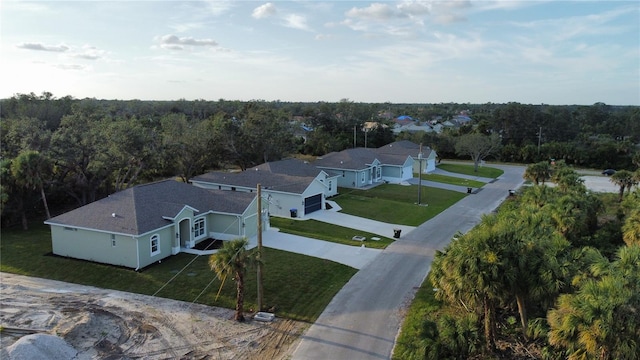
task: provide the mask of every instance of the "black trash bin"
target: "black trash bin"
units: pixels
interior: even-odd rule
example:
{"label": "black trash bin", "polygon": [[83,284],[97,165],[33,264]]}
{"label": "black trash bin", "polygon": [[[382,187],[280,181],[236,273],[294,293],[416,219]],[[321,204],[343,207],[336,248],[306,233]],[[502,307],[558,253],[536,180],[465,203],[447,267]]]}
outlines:
{"label": "black trash bin", "polygon": [[290,210],[290,214],[291,218],[296,218],[297,216],[297,209],[293,208],[291,209]]}
{"label": "black trash bin", "polygon": [[401,233],[401,229],[395,229],[393,230],[394,232],[394,236],[392,237],[396,238],[400,238]]}
{"label": "black trash bin", "polygon": [[473,189],[471,187],[467,187],[467,193],[470,194],[471,194]]}

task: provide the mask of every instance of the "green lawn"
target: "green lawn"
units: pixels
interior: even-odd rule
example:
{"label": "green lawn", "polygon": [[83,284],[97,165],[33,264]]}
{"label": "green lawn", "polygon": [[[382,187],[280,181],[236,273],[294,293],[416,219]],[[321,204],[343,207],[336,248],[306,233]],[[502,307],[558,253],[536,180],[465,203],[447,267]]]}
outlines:
{"label": "green lawn", "polygon": [[339,188],[339,195],[331,198],[342,207],[342,212],[353,215],[394,224],[417,226],[430,219],[467,195],[459,192],[423,186],[421,193],[421,205],[417,205],[418,199],[418,187],[389,184],[384,184],[368,190],[356,190],[344,188]]}
{"label": "green lawn", "polygon": [[481,177],[494,178],[501,176],[504,172],[503,170],[489,167],[485,166],[481,167],[478,167],[478,171],[474,173],[474,166],[465,164],[454,164],[449,163],[445,164],[440,164],[436,166],[443,170],[451,172]]}
{"label": "green lawn", "polygon": [[400,360],[403,359],[414,359],[423,358],[422,342],[423,322],[431,317],[429,315],[434,312],[439,311],[442,305],[439,301],[435,299],[433,288],[428,279],[426,279],[418,290],[406,315],[399,334],[392,358]]}
{"label": "green lawn", "polygon": [[[52,256],[50,232],[48,226],[36,223],[29,232],[16,229],[2,229],[2,241],[0,245],[0,271],[143,294],[152,295],[162,288],[157,295],[161,297],[199,303],[230,308],[235,307],[235,287],[230,278],[226,280],[218,300],[214,299],[221,285],[207,265],[207,257],[183,254],[170,257],[139,272],[127,269],[84,261]],[[326,260],[272,249],[264,248],[264,298],[265,308],[275,307],[278,316],[312,322],[317,318],[334,296],[355,273],[356,269]],[[246,309],[256,308],[256,278],[254,269],[247,273],[245,303]],[[173,276],[177,277],[162,289]]]}
{"label": "green lawn", "polygon": [[[443,183],[448,184],[468,187],[479,188],[483,187],[486,183],[479,181],[466,179],[462,178],[438,174],[422,174],[421,179],[425,180]],[[413,176],[417,178],[417,173]]]}
{"label": "green lawn", "polygon": [[[392,239],[375,234],[336,225],[326,223],[314,220],[303,220],[305,221],[276,217],[272,217],[270,220],[272,226],[280,229],[281,232],[313,238],[342,244],[356,246],[364,245],[369,248],[385,249],[393,241]],[[367,240],[364,242],[352,240],[355,235],[365,236],[369,240],[372,237],[379,237],[380,241]]]}

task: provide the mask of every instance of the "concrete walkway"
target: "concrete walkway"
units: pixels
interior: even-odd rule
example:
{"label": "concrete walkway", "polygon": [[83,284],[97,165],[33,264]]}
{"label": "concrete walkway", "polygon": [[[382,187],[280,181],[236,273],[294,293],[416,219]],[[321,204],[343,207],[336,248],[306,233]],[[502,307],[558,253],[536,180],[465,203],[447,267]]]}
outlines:
{"label": "concrete walkway", "polygon": [[[289,234],[279,232],[277,228],[271,228],[263,234],[263,246],[305,255],[326,259],[352,267],[356,269],[360,269],[374,260],[382,251],[381,249],[374,249],[340,244]],[[255,237],[250,240],[250,248],[257,246],[257,240]]]}

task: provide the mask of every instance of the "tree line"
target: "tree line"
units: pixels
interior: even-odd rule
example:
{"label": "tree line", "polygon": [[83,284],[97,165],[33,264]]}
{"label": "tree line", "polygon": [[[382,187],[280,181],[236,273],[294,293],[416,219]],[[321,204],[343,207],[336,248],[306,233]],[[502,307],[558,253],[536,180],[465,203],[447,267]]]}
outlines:
{"label": "tree line", "polygon": [[[442,157],[480,160],[487,157],[508,161],[530,161],[554,158],[585,166],[623,168],[628,165],[640,137],[640,110],[636,107],[619,107],[597,104],[590,106],[557,106],[510,104],[423,104],[357,103],[344,98],[338,102],[294,103],[275,101],[184,100],[164,101],[77,99],[68,96],[57,98],[50,92],[19,94],[0,101],[0,171],[2,224],[27,223],[29,217],[38,218],[86,204],[114,192],[137,184],[173,176],[187,180],[208,170],[232,168],[243,169],[268,161],[274,161],[293,155],[318,156],[352,147],[379,147],[398,139],[407,139],[432,147]],[[470,113],[474,121],[461,127],[448,129],[441,133],[402,133],[395,137],[392,131],[393,117],[409,115],[421,121],[436,119],[447,120],[462,111]],[[371,120],[380,126],[366,129],[363,124]]]}

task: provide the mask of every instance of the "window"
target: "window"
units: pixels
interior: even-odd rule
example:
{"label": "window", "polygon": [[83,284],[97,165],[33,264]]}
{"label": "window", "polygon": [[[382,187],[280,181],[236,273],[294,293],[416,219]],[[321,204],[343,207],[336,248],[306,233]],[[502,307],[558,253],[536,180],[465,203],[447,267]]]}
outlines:
{"label": "window", "polygon": [[205,234],[205,220],[204,218],[200,218],[200,219],[195,220],[194,227],[194,237],[199,237]]}
{"label": "window", "polygon": [[115,234],[111,234],[111,246],[114,247],[116,246],[116,241]]}
{"label": "window", "polygon": [[159,239],[159,235],[155,234],[156,235],[151,236],[150,240],[151,256],[152,256],[156,255],[160,253],[160,246]]}
{"label": "window", "polygon": [[381,176],[381,167],[376,167],[376,177],[378,180]]}
{"label": "window", "polygon": [[330,179],[329,184],[329,191],[332,191],[332,182]]}
{"label": "window", "polygon": [[361,174],[361,182],[364,183],[365,181],[365,174],[363,171]]}

